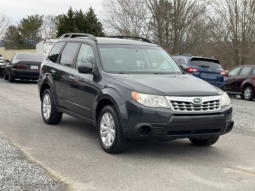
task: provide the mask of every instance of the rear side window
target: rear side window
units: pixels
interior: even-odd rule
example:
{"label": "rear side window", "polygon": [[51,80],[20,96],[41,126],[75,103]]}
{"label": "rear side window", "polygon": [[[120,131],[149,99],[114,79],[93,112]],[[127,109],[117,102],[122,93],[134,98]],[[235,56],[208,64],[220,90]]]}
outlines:
{"label": "rear side window", "polygon": [[218,61],[214,60],[196,59],[192,59],[190,62],[191,65],[194,66],[206,68],[213,69],[222,69],[222,68]]}
{"label": "rear side window", "polygon": [[71,67],[75,60],[76,54],[79,47],[79,44],[77,43],[68,43],[65,47],[61,55],[60,64],[70,67]]}
{"label": "rear side window", "polygon": [[242,72],[241,70],[240,75],[248,75],[250,72],[252,68],[253,67],[243,67]]}
{"label": "rear side window", "polygon": [[253,75],[255,75],[255,68],[253,68]]}
{"label": "rear side window", "polygon": [[179,58],[172,58],[176,61],[175,62],[179,64],[178,61],[181,59]]}
{"label": "rear side window", "polygon": [[186,59],[182,58],[181,58],[179,63],[183,65],[187,64],[186,63]]}
{"label": "rear side window", "polygon": [[48,56],[48,59],[52,61],[52,62],[56,62],[60,52],[62,48],[65,43],[66,42],[58,42],[60,43],[56,43],[52,49]]}
{"label": "rear side window", "polygon": [[239,67],[234,69],[228,73],[228,76],[233,76],[237,75],[241,68],[242,67]]}

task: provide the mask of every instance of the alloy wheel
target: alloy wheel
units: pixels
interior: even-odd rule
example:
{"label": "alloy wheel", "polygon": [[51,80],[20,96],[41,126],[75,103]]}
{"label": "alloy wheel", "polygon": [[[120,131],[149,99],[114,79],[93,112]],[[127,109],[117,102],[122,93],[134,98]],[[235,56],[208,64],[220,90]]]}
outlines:
{"label": "alloy wheel", "polygon": [[51,112],[51,100],[49,95],[47,94],[45,94],[43,101],[43,114],[45,119],[48,120],[50,118]]}
{"label": "alloy wheel", "polygon": [[250,88],[246,88],[244,92],[244,95],[245,99],[250,99],[252,92]]}
{"label": "alloy wheel", "polygon": [[102,116],[100,124],[100,132],[102,143],[103,143],[105,147],[110,147],[113,143],[115,139],[115,123],[113,118],[111,114],[110,113],[106,113]]}

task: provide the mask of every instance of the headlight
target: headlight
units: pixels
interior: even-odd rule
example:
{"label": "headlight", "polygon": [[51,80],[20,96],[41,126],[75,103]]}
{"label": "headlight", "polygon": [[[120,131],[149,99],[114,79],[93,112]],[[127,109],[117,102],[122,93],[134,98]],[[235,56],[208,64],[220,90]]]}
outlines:
{"label": "headlight", "polygon": [[230,99],[227,93],[224,92],[221,96],[221,104],[222,108],[223,106],[227,106],[230,105]]}
{"label": "headlight", "polygon": [[132,96],[134,100],[135,100],[139,103],[148,107],[155,107],[166,108],[170,108],[168,103],[164,97],[164,96],[153,95],[137,93],[138,92],[132,92]]}

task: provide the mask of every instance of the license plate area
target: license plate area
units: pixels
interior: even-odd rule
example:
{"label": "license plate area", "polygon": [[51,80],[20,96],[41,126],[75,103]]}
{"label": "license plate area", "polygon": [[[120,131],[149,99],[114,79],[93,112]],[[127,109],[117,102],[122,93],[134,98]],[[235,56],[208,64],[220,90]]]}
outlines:
{"label": "license plate area", "polygon": [[36,70],[40,69],[39,68],[38,66],[33,66],[32,64],[31,69]]}

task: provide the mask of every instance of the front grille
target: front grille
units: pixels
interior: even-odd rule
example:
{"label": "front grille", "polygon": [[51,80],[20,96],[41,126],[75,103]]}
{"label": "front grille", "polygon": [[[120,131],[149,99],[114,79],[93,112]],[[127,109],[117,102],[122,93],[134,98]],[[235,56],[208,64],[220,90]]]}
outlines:
{"label": "front grille", "polygon": [[193,131],[189,130],[177,131],[170,131],[166,134],[169,135],[176,135],[174,136],[179,135],[191,135],[206,134],[213,134],[220,133],[221,129],[207,129],[203,130],[197,130]]}
{"label": "front grille", "polygon": [[172,105],[175,111],[211,111],[218,110],[220,105],[219,104],[219,100],[215,100],[211,101],[205,102],[201,104],[196,104],[189,102],[172,101],[171,102]]}
{"label": "front grille", "polygon": [[173,111],[182,112],[201,112],[216,111],[220,109],[220,96],[211,96],[209,97],[199,97],[202,101],[200,104],[194,103],[194,99],[196,99],[196,97],[166,97]]}

